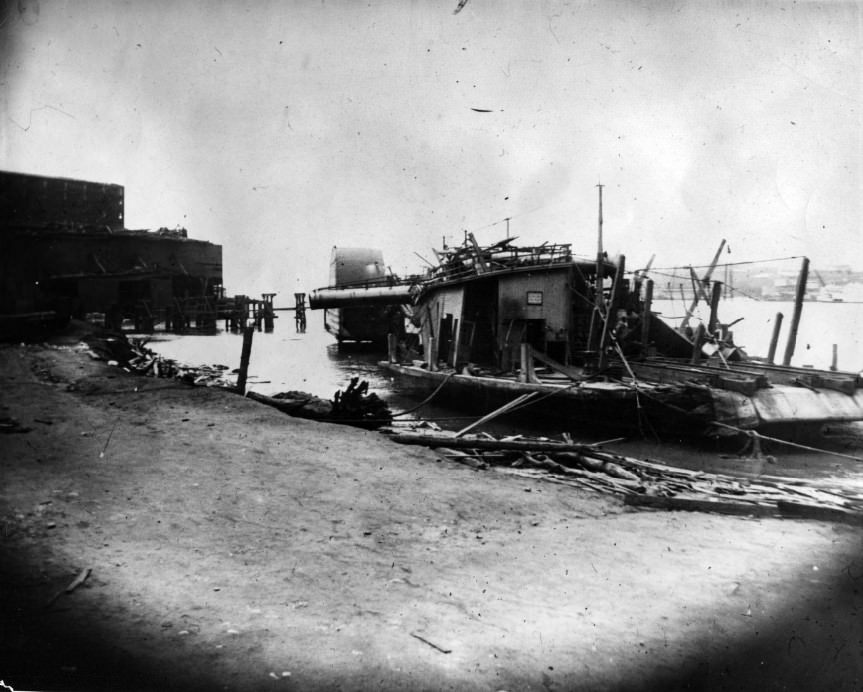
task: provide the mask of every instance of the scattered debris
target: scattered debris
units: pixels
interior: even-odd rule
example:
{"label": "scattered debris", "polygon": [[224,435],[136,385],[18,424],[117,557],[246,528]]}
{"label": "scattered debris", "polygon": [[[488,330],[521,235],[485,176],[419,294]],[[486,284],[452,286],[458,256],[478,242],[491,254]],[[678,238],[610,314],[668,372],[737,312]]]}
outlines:
{"label": "scattered debris", "polygon": [[415,638],[433,648],[441,652],[441,653],[448,654],[453,650],[444,648],[430,641],[424,637],[412,631],[409,635]]}
{"label": "scattered debris", "polygon": [[91,573],[91,568],[88,567],[82,570],[64,590],[60,591],[46,604],[45,608],[48,609],[64,594],[70,594],[85,582]]}
{"label": "scattered debris", "polygon": [[604,451],[597,445],[560,442],[545,438],[495,439],[488,435],[456,437],[456,433],[408,430],[388,428],[392,440],[404,444],[418,444],[434,448],[444,457],[480,469],[492,466],[523,475],[549,474],[554,481],[599,492],[623,496],[626,506],[672,510],[700,511],[751,516],[776,516],[816,519],[863,525],[863,491],[804,479],[765,477],[750,479],[673,467],[650,460],[641,460]]}
{"label": "scattered debris", "polygon": [[392,415],[386,403],[376,393],[368,393],[368,383],[364,381],[360,382],[358,377],[353,377],[345,391],[337,391],[331,401],[320,398],[306,392],[296,391],[284,392],[269,396],[250,391],[245,394],[250,399],[266,404],[292,416],[328,422],[341,423],[368,429],[377,429],[392,422]]}
{"label": "scattered debris", "polygon": [[235,386],[233,378],[229,377],[229,368],[223,365],[201,366],[187,366],[160,355],[147,348],[148,339],[128,339],[124,336],[100,334],[92,334],[84,338],[82,347],[92,358],[106,361],[128,372],[149,377],[178,379],[189,384],[230,388]]}

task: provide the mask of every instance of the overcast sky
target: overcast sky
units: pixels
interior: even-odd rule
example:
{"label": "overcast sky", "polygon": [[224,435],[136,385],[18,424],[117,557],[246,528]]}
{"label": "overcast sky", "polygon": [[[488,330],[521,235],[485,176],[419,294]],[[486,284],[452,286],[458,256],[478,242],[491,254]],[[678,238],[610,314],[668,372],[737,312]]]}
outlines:
{"label": "overcast sky", "polygon": [[597,182],[604,183],[605,249],[625,253],[631,269],[657,254],[655,266],[708,262],[723,237],[731,246],[728,262],[808,254],[816,267],[849,262],[863,266],[861,70],[863,4],[856,2],[620,2],[468,0],[457,13],[458,0],[221,2],[185,1],[122,2],[6,0],[0,42],[0,169],[124,184],[127,228],[185,226],[192,237],[222,244],[228,292],[278,291],[281,295],[326,284],[331,246],[379,246],[395,272],[417,271],[443,237],[458,242],[467,228],[483,243],[505,237],[505,217],[523,242],[570,242],[579,255],[596,252]]}

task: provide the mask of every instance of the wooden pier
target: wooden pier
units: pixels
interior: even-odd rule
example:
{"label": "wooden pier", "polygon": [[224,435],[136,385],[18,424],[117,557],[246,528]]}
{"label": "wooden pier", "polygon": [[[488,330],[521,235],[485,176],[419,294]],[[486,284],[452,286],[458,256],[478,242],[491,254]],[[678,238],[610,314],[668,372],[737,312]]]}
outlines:
{"label": "wooden pier", "polygon": [[151,300],[138,300],[133,309],[112,306],[103,316],[105,326],[116,331],[132,331],[136,333],[152,333],[159,331],[179,334],[194,333],[217,333],[219,322],[224,322],[224,330],[239,333],[250,327],[258,331],[273,332],[278,311],[294,311],[296,333],[304,333],[306,328],[306,293],[294,293],[295,307],[274,308],[275,293],[263,293],[260,299],[241,294],[226,297],[220,286],[214,295],[173,299],[170,304],[156,307]]}

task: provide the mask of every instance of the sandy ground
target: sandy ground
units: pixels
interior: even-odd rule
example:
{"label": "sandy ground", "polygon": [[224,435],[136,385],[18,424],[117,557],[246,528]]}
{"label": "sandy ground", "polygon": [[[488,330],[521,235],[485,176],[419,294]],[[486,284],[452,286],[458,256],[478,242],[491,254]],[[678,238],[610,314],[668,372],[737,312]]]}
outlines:
{"label": "sandy ground", "polygon": [[[822,522],[629,510],[617,499],[489,470],[479,471],[440,459],[430,450],[395,445],[380,434],[298,420],[228,392],[130,376],[77,350],[74,336],[50,345],[0,347],[0,416],[12,416],[30,431],[0,435],[2,543],[0,680],[14,689],[232,690],[641,690],[863,690],[863,530]],[[84,583],[69,593],[63,591],[84,568],[92,570]]]}

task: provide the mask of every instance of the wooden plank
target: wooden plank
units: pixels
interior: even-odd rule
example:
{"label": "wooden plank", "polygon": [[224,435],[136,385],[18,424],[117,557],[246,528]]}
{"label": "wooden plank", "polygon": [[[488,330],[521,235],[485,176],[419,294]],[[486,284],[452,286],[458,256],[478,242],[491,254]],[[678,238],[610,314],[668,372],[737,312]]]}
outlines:
{"label": "wooden plank", "polygon": [[469,448],[480,449],[544,452],[596,452],[596,446],[585,444],[569,444],[560,442],[527,440],[469,439],[447,435],[400,432],[391,436],[391,440],[400,444],[408,444],[435,447]]}
{"label": "wooden plank", "polygon": [[839,508],[783,500],[779,500],[776,505],[783,515],[787,516],[845,523],[863,526],[863,514]]}
{"label": "wooden plank", "polygon": [[564,375],[574,381],[580,381],[584,379],[584,373],[583,369],[574,367],[566,366],[551,358],[545,354],[538,351],[534,350],[532,354],[534,358],[553,370]]}
{"label": "wooden plank", "polygon": [[505,413],[520,404],[536,396],[537,392],[531,392],[522,395],[501,407],[491,412],[477,421],[472,423],[456,433],[455,437],[459,438],[469,431]]}
{"label": "wooden plank", "polygon": [[723,500],[719,501],[702,499],[673,497],[654,496],[641,494],[626,495],[625,504],[629,506],[644,507],[677,511],[688,511],[709,512],[739,516],[774,516],[779,514],[777,508],[769,505],[727,501]]}

